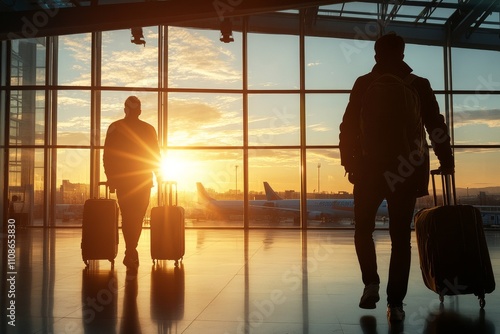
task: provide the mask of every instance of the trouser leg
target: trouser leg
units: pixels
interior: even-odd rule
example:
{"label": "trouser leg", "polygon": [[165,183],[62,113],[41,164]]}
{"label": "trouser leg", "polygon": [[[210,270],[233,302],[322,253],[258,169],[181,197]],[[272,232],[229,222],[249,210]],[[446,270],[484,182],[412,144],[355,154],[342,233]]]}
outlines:
{"label": "trouser leg", "polygon": [[136,250],[142,230],[143,221],[149,202],[150,193],[151,189],[148,187],[143,187],[143,188],[131,190],[123,189],[117,189],[117,195],[122,218],[122,232],[124,237],[126,249],[126,255],[129,255],[133,257],[137,257],[137,252]]}
{"label": "trouser leg", "polygon": [[354,237],[355,247],[362,275],[363,284],[367,285],[373,283],[380,283],[380,279],[377,270],[377,260],[374,240],[373,239],[373,234],[375,227],[375,219],[377,210],[383,199],[383,196],[367,184],[355,184],[354,189],[355,217],[355,233]]}
{"label": "trouser leg", "polygon": [[409,196],[406,194],[395,194],[388,197],[389,224],[391,243],[391,253],[388,282],[387,287],[388,304],[399,306],[401,305],[407,293],[409,276],[411,261],[411,223],[416,200],[415,196]]}

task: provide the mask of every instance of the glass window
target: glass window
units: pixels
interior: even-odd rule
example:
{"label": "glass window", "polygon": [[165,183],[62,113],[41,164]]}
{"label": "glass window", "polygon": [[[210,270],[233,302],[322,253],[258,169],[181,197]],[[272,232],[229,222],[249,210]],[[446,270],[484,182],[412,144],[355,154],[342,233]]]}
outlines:
{"label": "glass window", "polygon": [[374,60],[373,41],[365,40],[361,39],[355,40],[328,38],[306,37],[305,42],[305,63],[306,89],[351,89],[357,77],[370,72],[375,62]]}
{"label": "glass window", "polygon": [[307,151],[307,186],[308,190],[307,195],[308,223],[308,227],[352,227],[354,219],[354,214],[353,209],[354,205],[352,192],[353,186],[345,175],[344,167],[340,165],[340,154],[338,149],[311,149]]}
{"label": "glass window", "polygon": [[340,163],[340,153],[338,149],[307,149],[307,179],[308,197],[312,198],[328,196],[332,194],[343,193],[352,193],[352,185],[344,175],[345,173],[344,168]]}
{"label": "glass window", "polygon": [[498,167],[500,164],[500,150],[496,149],[479,149],[475,150],[465,149],[455,149],[456,181],[456,185],[459,196],[463,196],[467,191],[470,196],[473,192],[477,194],[481,191],[491,195],[499,195],[497,190],[500,185],[500,175],[498,172]]}
{"label": "glass window", "polygon": [[90,128],[91,124],[90,119],[90,91],[68,91],[60,90],[58,92],[57,103],[57,145],[81,145],[86,146],[90,145]]}
{"label": "glass window", "polygon": [[[290,150],[264,149],[253,149],[249,151],[249,223],[251,227],[300,227],[300,151],[296,149]],[[265,188],[264,182],[267,182],[269,187]],[[274,191],[279,197],[272,196]]]}
{"label": "glass window", "polygon": [[343,116],[348,103],[349,97],[347,94],[308,94],[306,97],[306,135],[307,145],[338,145],[339,141],[339,127],[342,121]]}
{"label": "glass window", "polygon": [[300,102],[298,94],[251,94],[248,99],[248,122],[249,144],[252,146],[256,145],[263,146],[291,146],[300,144],[300,109],[299,111]]}
{"label": "glass window", "polygon": [[444,90],[444,76],[443,48],[441,47],[420,45],[406,44],[405,51],[405,57],[404,59],[413,70],[413,74],[426,78],[430,81],[431,87],[435,90]]}
{"label": "glass window", "polygon": [[500,67],[495,64],[500,63],[500,52],[493,51],[468,49],[452,48],[452,69],[453,89],[457,90],[492,91],[496,91],[500,90]]}
{"label": "glass window", "polygon": [[0,44],[0,87],[5,87],[7,82],[7,51],[6,53],[7,47],[7,41],[1,41]]}
{"label": "glass window", "polygon": [[185,208],[186,226],[195,227],[211,226],[228,227],[243,227],[243,153],[241,149],[227,149],[221,150],[211,149],[209,150],[167,150],[164,154],[162,169],[164,179],[177,182],[179,204]]}
{"label": "glass window", "polygon": [[219,40],[220,36],[220,31],[190,29],[174,27],[169,27],[168,32],[168,85],[172,88],[202,88],[215,89],[219,88],[234,89],[242,89],[242,37],[241,33],[233,33],[234,42],[228,43],[223,43]]}
{"label": "glass window", "polygon": [[45,100],[45,93],[41,91],[26,90],[18,91],[11,91],[10,112],[10,128],[9,132],[11,145],[32,145],[43,144],[45,131],[44,127],[45,121],[45,108],[44,104]]}
{"label": "glass window", "polygon": [[16,225],[22,226],[33,225],[40,225],[42,221],[43,213],[44,158],[42,149],[24,148],[11,148],[9,151],[8,176],[9,180],[8,197],[9,201],[9,215],[16,220]]}
{"label": "glass window", "polygon": [[113,122],[124,118],[124,104],[126,99],[130,96],[136,96],[140,99],[142,112],[140,116],[140,119],[148,123],[154,127],[158,135],[158,93],[154,92],[142,92],[120,91],[103,91],[101,94],[101,145],[104,145],[106,133],[109,125]]}
{"label": "glass window", "polygon": [[146,42],[145,46],[131,43],[131,33],[130,29],[114,31],[107,31],[102,33],[102,56],[101,81],[103,86],[124,87],[158,87],[158,27],[144,27],[143,32],[144,38]]}
{"label": "glass window", "polygon": [[300,85],[299,78],[299,36],[255,34],[248,34],[248,88],[253,89],[299,89]]}
{"label": "glass window", "polygon": [[242,99],[241,95],[231,94],[220,94],[202,93],[198,94],[192,93],[170,93],[168,101],[168,144],[171,146],[187,146],[191,145],[204,146],[216,146],[220,145],[227,146],[241,146],[243,143],[242,130],[243,132]]}
{"label": "glass window", "polygon": [[453,99],[454,105],[454,132],[455,144],[462,145],[496,145],[500,144],[500,111],[498,107],[500,104],[500,96],[489,94],[461,95],[455,94]]}
{"label": "glass window", "polygon": [[32,39],[12,40],[11,64],[11,85],[41,85],[45,84],[45,72],[46,52],[45,41],[44,37],[39,39]]}
{"label": "glass window", "polygon": [[58,36],[58,64],[59,68],[58,75],[58,85],[81,86],[90,86],[91,82],[91,43],[92,39],[91,34],[80,34],[76,35]]}
{"label": "glass window", "polygon": [[57,162],[56,183],[57,187],[56,198],[56,224],[60,226],[73,225],[81,225],[83,216],[83,204],[90,196],[90,149],[57,149]]}
{"label": "glass window", "polygon": [[33,220],[32,225],[42,226],[45,207],[44,194],[45,170],[44,164],[45,158],[43,149],[34,149],[35,158],[34,169],[34,189],[33,198]]}

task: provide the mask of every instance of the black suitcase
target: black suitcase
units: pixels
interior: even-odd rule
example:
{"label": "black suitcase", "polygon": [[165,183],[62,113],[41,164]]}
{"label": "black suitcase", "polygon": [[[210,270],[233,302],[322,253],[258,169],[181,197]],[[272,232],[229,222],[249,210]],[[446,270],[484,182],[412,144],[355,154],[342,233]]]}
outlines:
{"label": "black suitcase", "polygon": [[[160,192],[159,197],[159,204],[163,198],[165,204],[152,208],[151,213],[150,231],[151,239],[151,256],[154,264],[156,260],[174,260],[176,267],[183,258],[185,251],[185,222],[184,207],[178,206],[177,185],[175,182],[165,182],[159,185]],[[175,191],[175,200],[172,196]],[[165,195],[168,196],[165,200]]]}
{"label": "black suitcase", "polygon": [[109,198],[109,190],[106,182],[100,182],[99,186],[104,185],[106,188],[106,198],[94,199],[85,200],[83,212],[82,233],[81,248],[83,261],[88,266],[90,260],[95,260],[106,259],[110,261],[113,268],[118,249],[119,238],[118,235],[118,222],[119,210],[116,200]]}
{"label": "black suitcase", "polygon": [[435,181],[435,175],[440,174],[439,170],[431,170],[434,201],[435,207],[421,210],[415,215],[415,229],[422,275],[425,285],[438,294],[442,303],[445,295],[475,294],[479,299],[480,307],[485,308],[485,294],[495,290],[495,281],[484,233],[480,210],[470,205],[456,205],[456,197],[455,180],[454,175],[441,175],[443,187],[443,206],[437,206],[437,199]]}

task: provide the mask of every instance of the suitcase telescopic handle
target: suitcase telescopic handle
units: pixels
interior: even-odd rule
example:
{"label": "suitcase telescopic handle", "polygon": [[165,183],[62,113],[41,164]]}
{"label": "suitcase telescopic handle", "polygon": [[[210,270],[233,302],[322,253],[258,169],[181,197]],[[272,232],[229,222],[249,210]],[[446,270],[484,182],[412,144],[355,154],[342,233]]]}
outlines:
{"label": "suitcase telescopic handle", "polygon": [[109,187],[108,182],[104,181],[102,181],[98,183],[98,187],[103,186],[105,186],[105,198],[108,199],[110,198],[109,189]]}
{"label": "suitcase telescopic handle", "polygon": [[[158,205],[160,206],[162,205],[161,200],[163,197],[164,205],[167,206],[177,206],[178,201],[177,182],[175,181],[161,181],[159,185],[159,191],[160,193],[158,197]],[[174,199],[174,194],[175,196],[175,202]]]}
{"label": "suitcase telescopic handle", "polygon": [[442,188],[443,194],[443,205],[457,205],[456,191],[455,180],[455,173],[449,174],[444,174],[440,169],[436,169],[431,171],[433,192],[434,202],[436,206],[438,205],[437,201],[437,197],[435,179],[435,175],[441,175]]}

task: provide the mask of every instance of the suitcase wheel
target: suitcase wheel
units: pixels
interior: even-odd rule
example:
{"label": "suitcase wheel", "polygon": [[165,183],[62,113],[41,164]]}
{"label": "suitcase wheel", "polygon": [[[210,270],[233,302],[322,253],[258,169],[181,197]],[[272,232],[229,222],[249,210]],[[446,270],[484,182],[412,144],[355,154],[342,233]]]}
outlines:
{"label": "suitcase wheel", "polygon": [[439,299],[441,304],[444,303],[444,296],[443,295],[439,295]]}
{"label": "suitcase wheel", "polygon": [[111,263],[111,267],[113,270],[115,261],[114,259],[109,259],[109,260]]}
{"label": "suitcase wheel", "polygon": [[485,305],[485,298],[483,297],[479,297],[479,304],[481,309],[484,309]]}

